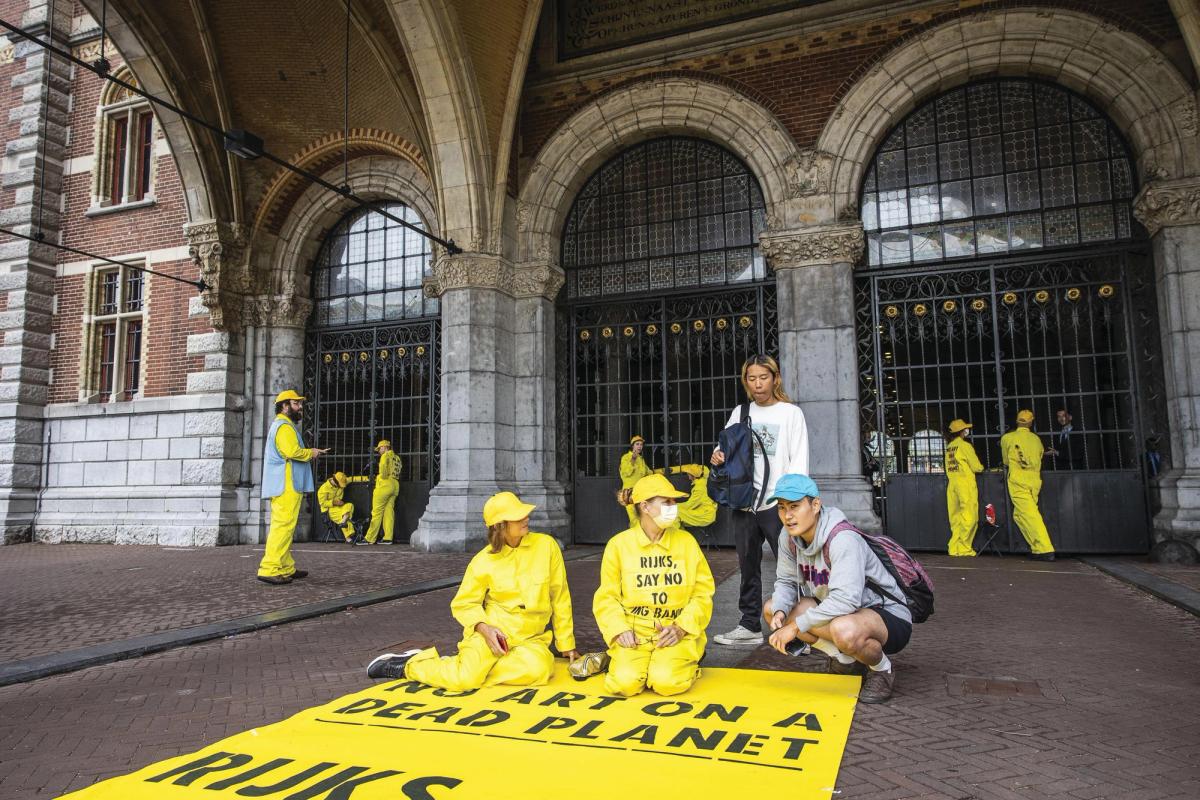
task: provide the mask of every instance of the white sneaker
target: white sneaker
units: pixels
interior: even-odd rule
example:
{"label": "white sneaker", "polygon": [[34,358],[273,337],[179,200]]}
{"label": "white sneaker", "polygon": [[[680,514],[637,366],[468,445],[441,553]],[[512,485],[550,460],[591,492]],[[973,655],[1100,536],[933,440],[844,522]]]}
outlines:
{"label": "white sneaker", "polygon": [[714,636],[713,641],[718,644],[729,646],[756,646],[763,643],[763,636],[761,632],[750,631],[740,624],[732,630],[728,632]]}

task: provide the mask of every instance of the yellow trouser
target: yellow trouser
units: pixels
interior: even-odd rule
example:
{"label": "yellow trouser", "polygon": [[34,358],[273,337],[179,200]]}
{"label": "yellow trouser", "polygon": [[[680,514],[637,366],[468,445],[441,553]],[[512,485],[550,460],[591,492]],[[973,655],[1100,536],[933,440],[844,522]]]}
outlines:
{"label": "yellow trouser", "polygon": [[344,503],[339,506],[332,506],[328,509],[327,514],[330,520],[340,527],[346,539],[349,540],[354,535],[353,516],[354,506],[350,503]]}
{"label": "yellow trouser", "polygon": [[699,637],[689,636],[681,642],[671,647],[657,648],[651,643],[640,645],[636,648],[627,648],[615,645],[608,650],[611,661],[605,680],[605,691],[613,695],[629,697],[635,695],[648,688],[660,695],[670,696],[688,690],[701,673],[698,663],[704,652]]}
{"label": "yellow trouser", "polygon": [[978,490],[974,473],[968,478],[950,478],[947,490],[947,504],[951,535],[948,545],[948,555],[953,556],[976,556],[973,543],[978,527]]}
{"label": "yellow trouser", "polygon": [[510,652],[498,657],[493,654],[482,636],[477,633],[473,633],[458,644],[458,654],[439,658],[436,648],[429,648],[416,655],[405,666],[405,676],[409,679],[453,691],[465,691],[482,687],[501,684],[525,686],[546,684],[553,673],[554,658],[547,646],[535,640],[513,643],[510,638]]}
{"label": "yellow trouser", "polygon": [[258,575],[265,577],[291,576],[295,571],[295,565],[290,550],[303,496],[292,489],[289,463],[285,481],[284,493],[271,499],[271,523],[263,557],[258,569]]}
{"label": "yellow trouser", "polygon": [[639,518],[636,509],[636,504],[631,504],[625,507],[630,523],[630,527],[638,524]]}
{"label": "yellow trouser", "polygon": [[1040,473],[1021,470],[1012,470],[1009,475],[1008,482],[1009,493],[1014,507],[1014,519],[1033,554],[1054,553],[1054,547],[1043,519],[1038,507],[1038,499],[1042,483]]}
{"label": "yellow trouser", "polygon": [[395,522],[395,509],[394,504],[399,492],[399,482],[394,479],[377,479],[372,496],[372,509],[370,525],[365,537],[367,541],[374,543],[378,537],[379,530],[382,524],[384,541],[393,541]]}

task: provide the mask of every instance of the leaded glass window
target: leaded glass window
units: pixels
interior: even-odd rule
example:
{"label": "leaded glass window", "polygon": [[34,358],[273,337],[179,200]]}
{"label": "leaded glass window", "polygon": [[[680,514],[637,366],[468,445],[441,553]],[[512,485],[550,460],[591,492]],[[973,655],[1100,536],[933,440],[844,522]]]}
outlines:
{"label": "leaded glass window", "polygon": [[[317,261],[313,279],[316,304],[316,326],[323,327],[366,324],[422,317],[439,314],[438,299],[423,296],[423,279],[431,273],[431,252],[426,238],[373,210],[359,210],[347,215],[328,235]],[[425,227],[416,213],[404,203],[392,202],[380,206],[387,212],[418,227]]]}
{"label": "leaded glass window", "polygon": [[703,288],[765,280],[767,273],[757,240],[765,225],[764,199],[758,182],[738,158],[717,145],[695,138],[662,138],[637,145],[612,159],[593,175],[579,193],[567,219],[562,241],[562,263],[567,275],[567,298],[583,299],[652,292],[657,293],[683,288]]}
{"label": "leaded glass window", "polygon": [[1091,103],[1062,88],[1026,80],[1005,79],[973,84],[948,92],[914,111],[886,137],[868,168],[862,191],[861,216],[867,236],[869,266],[884,266],[992,256],[1006,253],[1131,239],[1131,202],[1135,189],[1129,152],[1116,128]]}

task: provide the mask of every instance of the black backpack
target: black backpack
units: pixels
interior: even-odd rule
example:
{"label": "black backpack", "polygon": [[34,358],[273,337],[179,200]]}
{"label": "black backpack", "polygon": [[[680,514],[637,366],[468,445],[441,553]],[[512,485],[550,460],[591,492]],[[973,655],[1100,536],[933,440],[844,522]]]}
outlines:
{"label": "black backpack", "polygon": [[[766,449],[759,435],[753,429],[749,415],[749,402],[740,405],[740,421],[722,430],[718,438],[718,444],[725,457],[724,463],[711,469],[708,485],[709,494],[712,500],[721,505],[737,510],[755,510],[762,504],[770,478],[770,461],[765,457]],[[754,444],[755,440],[764,456],[764,476],[756,502],[754,482]]]}

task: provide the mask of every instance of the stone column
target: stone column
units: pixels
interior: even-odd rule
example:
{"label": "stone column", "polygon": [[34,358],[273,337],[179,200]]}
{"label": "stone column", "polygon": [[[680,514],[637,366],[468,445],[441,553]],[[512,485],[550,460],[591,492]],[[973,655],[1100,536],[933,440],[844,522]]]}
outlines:
{"label": "stone column", "polygon": [[[44,416],[48,395],[56,251],[24,240],[9,240],[0,246],[0,479],[0,544],[30,540],[39,490],[43,484]],[[60,58],[49,60],[45,49],[24,40],[14,42],[14,61],[21,67],[11,80],[9,122],[18,125],[17,135],[6,143],[0,184],[13,194],[12,204],[0,212],[0,223],[27,235],[35,233],[41,201],[41,231],[48,241],[59,241],[63,159],[66,151],[71,66]],[[70,30],[70,7],[61,2],[51,22],[46,0],[31,0],[20,24],[35,36],[45,36],[52,22],[57,43],[65,42]]]}
{"label": "stone column", "polygon": [[761,249],[777,276],[780,358],[786,390],[805,413],[810,440],[810,470],[828,504],[841,508],[853,522],[873,531],[880,529],[880,521],[872,509],[871,487],[862,472],[853,280],[853,266],[863,250],[864,236],[860,223],[765,232],[760,238]]}
{"label": "stone column", "polygon": [[414,547],[429,551],[462,550],[478,546],[485,537],[480,515],[485,500],[498,490],[512,490],[540,507],[531,522],[534,528],[563,537],[568,523],[564,489],[554,481],[553,347],[553,310],[550,298],[562,284],[562,272],[555,267],[517,268],[504,257],[479,252],[440,257],[425,290],[441,298],[442,405],[440,482],[431,491],[428,507],[410,541]]}
{"label": "stone column", "polygon": [[1134,212],[1151,236],[1156,279],[1171,449],[1169,468],[1159,479],[1163,505],[1153,522],[1155,541],[1181,540],[1200,547],[1200,177],[1147,183],[1134,202]]}

